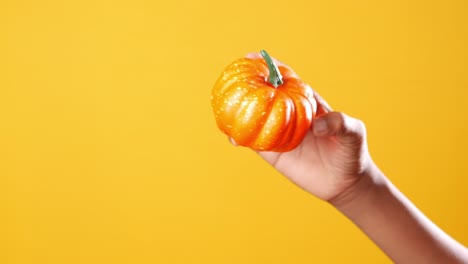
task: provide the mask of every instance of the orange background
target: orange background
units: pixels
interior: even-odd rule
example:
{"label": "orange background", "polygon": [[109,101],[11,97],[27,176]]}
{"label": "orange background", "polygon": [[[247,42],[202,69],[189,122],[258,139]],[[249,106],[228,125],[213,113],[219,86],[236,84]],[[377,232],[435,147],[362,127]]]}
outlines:
{"label": "orange background", "polygon": [[2,0],[0,6],[0,263],[391,263],[366,237],[336,210],[295,187],[248,149],[232,147],[216,127],[210,105],[210,94],[213,83],[227,64],[249,52],[264,49],[291,66],[335,108],[364,120],[368,129],[370,150],[375,160],[392,181],[434,221],[463,244],[468,245],[468,213],[466,209],[468,178],[468,124],[468,33],[467,0],[429,1],[246,1],[114,1]]}

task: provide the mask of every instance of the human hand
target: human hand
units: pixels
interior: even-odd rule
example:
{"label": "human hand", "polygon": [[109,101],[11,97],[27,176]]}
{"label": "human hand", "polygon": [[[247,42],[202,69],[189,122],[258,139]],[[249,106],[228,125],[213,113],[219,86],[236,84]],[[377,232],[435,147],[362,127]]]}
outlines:
{"label": "human hand", "polygon": [[[329,106],[318,94],[314,93],[317,103],[317,115],[305,137],[299,146],[290,152],[271,152],[259,151],[260,156],[293,182],[303,189],[323,200],[332,202],[337,199],[362,179],[373,166],[366,143],[366,131],[363,122],[339,112],[333,112]],[[257,58],[261,55],[257,53],[251,53],[246,57]],[[285,65],[276,60],[277,65]]]}
{"label": "human hand", "polygon": [[[434,224],[405,197],[386,177],[376,166],[369,155],[366,139],[366,130],[363,122],[339,112],[333,112],[327,103],[320,97],[318,93],[314,92],[314,96],[317,103],[317,112],[305,137],[297,147],[288,152],[273,152],[259,151],[258,154],[294,183],[303,189],[321,199],[329,202],[353,222],[386,254],[396,263],[468,263],[468,249],[452,238]],[[252,53],[247,57],[258,58],[260,54]],[[283,64],[275,60],[278,66]]]}

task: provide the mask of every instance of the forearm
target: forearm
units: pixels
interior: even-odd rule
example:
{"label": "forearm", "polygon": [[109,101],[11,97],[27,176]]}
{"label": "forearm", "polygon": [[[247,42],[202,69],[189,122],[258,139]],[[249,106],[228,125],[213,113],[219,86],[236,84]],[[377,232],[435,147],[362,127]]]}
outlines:
{"label": "forearm", "polygon": [[425,216],[390,182],[386,178],[376,167],[367,175],[363,176],[362,180],[336,200],[331,202],[334,206],[351,220],[393,260],[397,263],[468,263],[468,250],[445,233],[435,225]]}

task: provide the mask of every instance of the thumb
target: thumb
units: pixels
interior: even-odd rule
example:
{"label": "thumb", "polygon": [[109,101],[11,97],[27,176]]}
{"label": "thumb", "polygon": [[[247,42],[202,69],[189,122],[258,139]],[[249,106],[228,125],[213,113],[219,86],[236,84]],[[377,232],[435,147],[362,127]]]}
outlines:
{"label": "thumb", "polygon": [[339,112],[330,112],[316,118],[313,122],[313,132],[315,136],[323,137],[324,136],[335,136],[342,139],[357,139],[365,137],[365,127],[362,121],[351,117],[343,113]]}

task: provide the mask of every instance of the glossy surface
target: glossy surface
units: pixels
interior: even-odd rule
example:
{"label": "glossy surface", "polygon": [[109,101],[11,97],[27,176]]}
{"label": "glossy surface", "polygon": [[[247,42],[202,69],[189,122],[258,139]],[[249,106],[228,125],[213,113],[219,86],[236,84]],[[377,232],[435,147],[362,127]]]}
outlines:
{"label": "glossy surface", "polygon": [[294,149],[301,142],[310,126],[316,109],[316,104],[311,87],[304,82],[288,67],[282,64],[278,67],[283,77],[283,83],[276,88],[268,82],[269,71],[264,59],[241,58],[233,62],[226,68],[217,81],[212,92],[212,104],[217,124],[221,131],[233,139],[237,144],[251,148],[255,150],[284,152]]}

